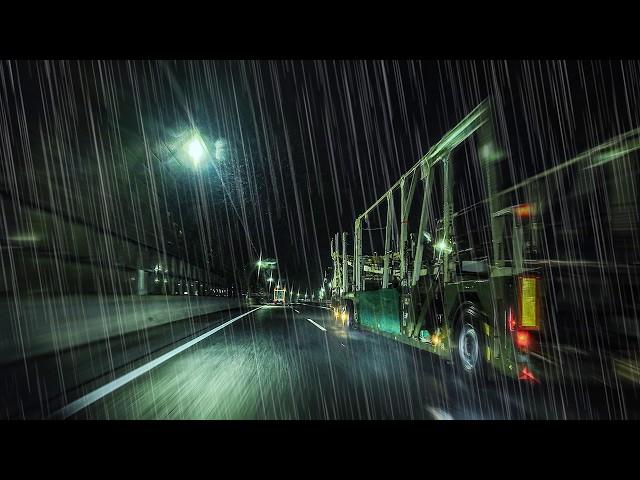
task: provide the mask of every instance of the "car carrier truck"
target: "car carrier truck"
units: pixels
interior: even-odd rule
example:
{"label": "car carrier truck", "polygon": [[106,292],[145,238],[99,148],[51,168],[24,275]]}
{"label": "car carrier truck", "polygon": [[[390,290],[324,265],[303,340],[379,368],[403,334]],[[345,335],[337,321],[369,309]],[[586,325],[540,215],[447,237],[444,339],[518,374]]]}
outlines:
{"label": "car carrier truck", "polygon": [[274,292],[273,301],[274,304],[283,304],[283,306],[286,302],[286,288],[277,286],[279,287],[274,288]]}
{"label": "car carrier truck", "polygon": [[[352,327],[383,335],[444,357],[471,378],[491,373],[536,383],[566,365],[566,336],[572,337],[572,351],[594,356],[596,345],[613,338],[611,332],[600,331],[618,307],[617,316],[637,324],[638,275],[640,242],[638,234],[639,211],[637,203],[639,130],[630,131],[567,161],[554,161],[543,170],[519,179],[500,144],[506,137],[497,135],[495,108],[488,99],[475,108],[355,220],[352,236],[345,231],[332,239],[331,254],[333,259],[332,304],[335,317]],[[609,346],[619,360],[629,366],[638,349]],[[601,251],[617,250],[618,258],[602,258]],[[562,290],[570,297],[563,311]],[[589,251],[595,270],[587,271]],[[600,244],[594,247],[593,238],[600,235]],[[512,181],[506,187],[503,177]]]}

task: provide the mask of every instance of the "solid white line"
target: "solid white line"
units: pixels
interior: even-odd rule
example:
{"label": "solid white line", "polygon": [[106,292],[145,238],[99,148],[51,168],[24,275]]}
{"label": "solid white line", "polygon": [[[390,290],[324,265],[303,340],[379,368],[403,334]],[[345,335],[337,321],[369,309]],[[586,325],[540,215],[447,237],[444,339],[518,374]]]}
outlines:
{"label": "solid white line", "polygon": [[99,388],[85,395],[74,401],[52,414],[53,418],[67,418],[71,416],[119,388],[154,368],[215,333],[251,313],[264,307],[261,306],[240,315],[212,329],[169,352],[164,354],[150,362]]}
{"label": "solid white line", "polygon": [[299,313],[301,312],[296,309],[294,309],[295,312],[299,314],[301,314]]}
{"label": "solid white line", "polygon": [[307,319],[307,320],[323,331],[327,332],[325,331],[328,331],[323,327],[312,320],[308,318]]}

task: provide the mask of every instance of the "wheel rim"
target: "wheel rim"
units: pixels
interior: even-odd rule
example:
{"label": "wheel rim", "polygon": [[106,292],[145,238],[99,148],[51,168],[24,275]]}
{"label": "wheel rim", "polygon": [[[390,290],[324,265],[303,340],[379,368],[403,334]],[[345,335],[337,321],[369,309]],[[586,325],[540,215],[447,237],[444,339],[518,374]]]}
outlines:
{"label": "wheel rim", "polygon": [[470,371],[474,369],[478,361],[479,353],[479,345],[477,331],[469,324],[465,324],[462,328],[459,338],[458,345],[458,352],[462,365],[465,370]]}

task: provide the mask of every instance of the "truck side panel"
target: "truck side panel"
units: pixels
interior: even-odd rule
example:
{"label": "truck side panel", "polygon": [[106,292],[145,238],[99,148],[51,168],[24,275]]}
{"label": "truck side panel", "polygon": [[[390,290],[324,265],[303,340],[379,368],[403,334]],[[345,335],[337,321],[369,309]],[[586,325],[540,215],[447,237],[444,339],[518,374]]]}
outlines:
{"label": "truck side panel", "polygon": [[362,325],[371,329],[394,334],[400,334],[400,316],[399,293],[397,289],[390,288],[371,291],[364,291],[356,293],[356,303],[358,310],[358,320]]}

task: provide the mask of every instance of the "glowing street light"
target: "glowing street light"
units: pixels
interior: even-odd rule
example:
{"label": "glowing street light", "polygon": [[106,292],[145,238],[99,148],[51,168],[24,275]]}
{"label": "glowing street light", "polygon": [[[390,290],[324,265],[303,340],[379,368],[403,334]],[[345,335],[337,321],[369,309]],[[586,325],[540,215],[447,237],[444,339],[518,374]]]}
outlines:
{"label": "glowing street light", "polygon": [[187,151],[193,162],[194,166],[198,166],[202,157],[205,152],[205,150],[201,140],[196,136],[187,144]]}
{"label": "glowing street light", "polygon": [[259,276],[260,269],[268,269],[272,270],[276,267],[277,263],[277,261],[273,259],[262,259],[262,257],[256,262],[256,266],[258,270],[258,274]]}
{"label": "glowing street light", "polygon": [[452,253],[453,249],[451,245],[444,239],[442,239],[434,245],[434,248],[442,253],[448,253],[446,254]]}

